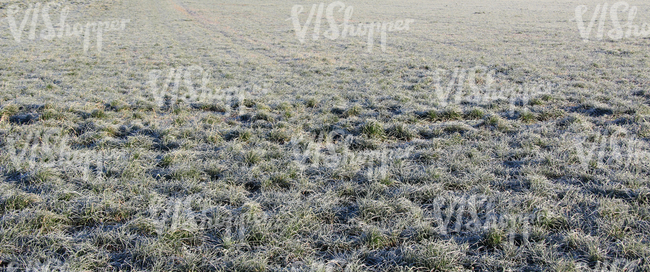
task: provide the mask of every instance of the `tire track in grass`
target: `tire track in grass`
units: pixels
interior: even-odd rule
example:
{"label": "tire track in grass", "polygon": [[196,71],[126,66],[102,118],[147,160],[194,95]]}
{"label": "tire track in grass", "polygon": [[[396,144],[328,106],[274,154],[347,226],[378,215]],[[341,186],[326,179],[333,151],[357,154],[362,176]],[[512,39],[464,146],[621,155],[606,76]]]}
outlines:
{"label": "tire track in grass", "polygon": [[[332,60],[341,55],[329,50],[328,46],[317,48],[305,47],[301,44],[286,43],[287,39],[277,39],[282,33],[287,32],[287,28],[294,30],[283,20],[274,20],[268,16],[276,16],[273,9],[266,12],[261,12],[262,8],[256,7],[276,6],[276,4],[244,4],[210,3],[211,6],[228,7],[244,6],[249,7],[241,13],[256,12],[252,15],[244,15],[247,22],[254,22],[255,27],[243,31],[234,28],[233,24],[241,23],[236,21],[236,15],[219,20],[208,17],[213,10],[190,5],[183,0],[167,0],[173,3],[174,8],[186,16],[192,18],[192,22],[209,33],[216,33],[230,40],[236,47],[232,49],[245,58],[258,61],[262,64],[268,64],[282,67],[284,71],[290,70],[298,62],[304,65],[312,63],[314,58],[320,59],[325,58]],[[267,40],[267,37],[250,37],[256,31],[265,31],[273,34],[276,40]],[[274,29],[257,26],[267,26],[274,23],[278,24]],[[238,11],[228,9],[225,13],[234,14]],[[294,38],[293,34],[289,35],[288,39]],[[290,9],[287,9],[287,17]],[[276,43],[282,43],[281,47]],[[210,38],[215,40],[215,36]]]}
{"label": "tire track in grass", "polygon": [[272,46],[263,42],[256,41],[247,37],[225,24],[219,22],[213,19],[208,18],[201,13],[200,10],[191,8],[177,0],[167,0],[172,5],[173,9],[192,19],[191,22],[196,26],[202,29],[203,35],[208,37],[215,42],[220,42],[222,41],[211,35],[205,33],[217,33],[230,41],[231,49],[240,57],[249,60],[254,60],[264,65],[278,65],[279,63],[273,58],[269,56],[255,52],[247,47],[246,44],[253,48],[258,47],[263,47],[268,49]]}

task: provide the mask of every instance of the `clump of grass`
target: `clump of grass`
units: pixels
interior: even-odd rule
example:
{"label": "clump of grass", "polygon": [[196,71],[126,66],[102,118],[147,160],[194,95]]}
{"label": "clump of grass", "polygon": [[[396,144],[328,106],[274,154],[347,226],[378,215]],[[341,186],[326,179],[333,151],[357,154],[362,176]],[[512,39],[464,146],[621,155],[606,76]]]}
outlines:
{"label": "clump of grass", "polygon": [[[226,141],[239,140],[245,142],[249,141],[253,136],[253,133],[247,130],[243,129],[236,129],[225,133],[224,137]],[[232,124],[230,125],[234,125],[236,124]]]}
{"label": "clump of grass", "polygon": [[17,105],[13,104],[11,104],[4,106],[0,111],[0,119],[5,119],[10,117],[11,116],[15,115],[19,111],[19,107]]}
{"label": "clump of grass", "polygon": [[138,100],[133,108],[134,110],[149,111],[153,111],[158,108],[154,103],[142,100]]}
{"label": "clump of grass", "polygon": [[68,222],[67,218],[61,215],[45,210],[38,210],[32,218],[29,224],[32,229],[38,230],[39,233],[47,233],[59,230],[64,227],[65,227]]}
{"label": "clump of grass", "polygon": [[604,261],[606,257],[606,253],[605,250],[600,247],[596,241],[587,244],[587,257],[589,261],[595,263]]}
{"label": "clump of grass", "polygon": [[176,126],[183,126],[187,121],[185,117],[179,116],[181,117],[174,118],[173,123]]}
{"label": "clump of grass", "polygon": [[189,246],[198,246],[202,244],[202,240],[198,235],[197,229],[181,228],[174,229],[167,231],[169,232],[164,233],[163,238],[173,244],[183,244]]}
{"label": "clump of grass", "polygon": [[440,117],[445,120],[461,120],[463,116],[462,112],[459,110],[455,108],[450,108],[445,110],[441,113]]}
{"label": "clump of grass", "polygon": [[244,204],[241,208],[241,212],[249,216],[255,217],[261,215],[263,212],[262,206],[258,203],[254,201],[250,201],[245,203]]}
{"label": "clump of grass", "polygon": [[578,88],[582,88],[583,89],[587,87],[587,84],[584,82],[576,82],[571,85]]}
{"label": "clump of grass", "polygon": [[331,109],[331,113],[338,115],[344,115],[346,111],[344,108],[340,107],[334,107]]}
{"label": "clump of grass", "polygon": [[493,248],[497,248],[503,243],[506,238],[505,234],[502,230],[494,228],[491,228],[483,234],[482,240],[482,244],[488,247]]}
{"label": "clump of grass", "polygon": [[598,212],[599,215],[604,218],[613,219],[621,218],[628,213],[628,207],[624,204],[617,201],[602,200],[599,207]]}
{"label": "clump of grass", "polygon": [[524,122],[526,123],[530,123],[534,121],[536,119],[536,115],[533,113],[529,111],[524,111],[520,113],[519,119]]}
{"label": "clump of grass", "polygon": [[345,182],[337,188],[337,195],[340,197],[347,197],[354,196],[355,194],[355,188],[354,184],[349,182]]}
{"label": "clump of grass", "polygon": [[351,107],[345,112],[345,115],[349,117],[352,116],[357,116],[360,114],[363,109],[360,105],[355,105]]}
{"label": "clump of grass", "polygon": [[258,163],[262,160],[262,156],[259,152],[253,150],[246,152],[244,155],[244,162],[248,164],[250,166],[254,165]]}
{"label": "clump of grass", "polygon": [[547,178],[545,176],[537,175],[528,175],[525,180],[529,183],[529,187],[531,191],[535,193],[540,195],[545,196],[549,193],[548,191],[549,187]]}
{"label": "clump of grass", "polygon": [[255,109],[257,109],[259,111],[269,111],[272,109],[269,106],[264,103],[258,102],[257,104],[256,102]]}
{"label": "clump of grass", "polygon": [[482,119],[485,115],[485,114],[482,109],[476,108],[475,108],[465,114],[465,118],[468,119]]}
{"label": "clump of grass", "polygon": [[485,122],[487,124],[491,126],[496,126],[501,122],[501,118],[497,115],[490,115]]}
{"label": "clump of grass", "polygon": [[223,113],[228,111],[228,109],[226,106],[226,105],[219,103],[212,103],[210,104],[206,103],[204,104],[200,104],[199,107],[201,110],[206,111],[219,112]]}
{"label": "clump of grass", "polygon": [[281,102],[281,103],[277,105],[276,110],[283,111],[289,111],[293,108],[291,104],[285,101],[286,102]]}
{"label": "clump of grass", "polygon": [[580,124],[584,123],[584,121],[579,115],[573,114],[563,118],[563,119],[558,121],[557,124],[564,127],[569,126],[573,124]]}
{"label": "clump of grass", "polygon": [[176,158],[176,156],[172,154],[165,154],[160,160],[158,164],[161,167],[168,167],[172,164],[173,164]]}
{"label": "clump of grass", "polygon": [[146,136],[138,135],[134,136],[131,136],[127,137],[127,140],[125,144],[125,147],[130,148],[139,148],[150,149],[153,145],[154,143],[152,139]]}
{"label": "clump of grass", "polygon": [[396,181],[393,179],[388,175],[385,175],[387,176],[381,177],[378,181],[378,182],[386,186],[390,186],[389,187],[397,185],[397,181]]}
{"label": "clump of grass", "polygon": [[128,104],[121,100],[117,99],[113,100],[107,105],[113,110],[119,112],[120,111],[129,109],[129,104]]}
{"label": "clump of grass", "polygon": [[102,110],[100,109],[96,109],[91,112],[91,117],[95,118],[100,119],[106,118],[108,115]]}
{"label": "clump of grass", "polygon": [[204,172],[213,179],[219,179],[225,171],[225,167],[222,165],[214,163],[212,163],[203,169]]}
{"label": "clump of grass", "polygon": [[564,236],[564,244],[569,248],[574,249],[574,250],[579,248],[582,244],[582,242],[578,233],[574,231],[572,231]]}
{"label": "clump of grass", "polygon": [[251,131],[246,130],[238,133],[238,139],[245,142],[250,140],[251,139],[253,135]]}
{"label": "clump of grass", "polygon": [[276,186],[282,188],[289,188],[291,185],[291,180],[289,176],[285,173],[276,173],[278,174],[273,174],[264,185],[266,186],[264,187],[274,187]]}
{"label": "clump of grass", "polygon": [[310,108],[313,108],[317,106],[318,102],[315,98],[311,98],[309,99],[305,102],[305,105]]}
{"label": "clump of grass", "polygon": [[541,95],[540,99],[546,102],[553,101],[554,99],[552,95],[550,94],[545,94]]}
{"label": "clump of grass", "polygon": [[453,241],[437,241],[425,240],[419,244],[407,249],[404,255],[404,260],[409,264],[416,267],[425,269],[428,271],[455,271],[463,269],[461,265],[463,261],[465,253],[464,254],[465,249],[461,248]]}
{"label": "clump of grass", "polygon": [[174,107],[172,111],[174,113],[172,114],[178,115],[182,114],[186,112],[186,109],[184,107],[180,107],[180,106],[178,107]]}
{"label": "clump of grass", "polygon": [[456,124],[451,124],[444,127],[444,132],[449,133],[462,133],[472,130],[470,129],[472,128],[467,125],[460,123],[454,123]]}
{"label": "clump of grass", "polygon": [[547,104],[546,103],[553,100],[553,97],[549,94],[544,94],[533,98],[529,101],[529,105],[534,106]]}
{"label": "clump of grass", "polygon": [[545,109],[538,115],[538,119],[541,121],[545,121],[553,119],[558,118],[564,115],[564,111],[563,111],[559,109]]}
{"label": "clump of grass", "polygon": [[269,132],[268,140],[275,142],[282,144],[291,140],[291,135],[287,130],[283,129],[273,129],[273,130]]}
{"label": "clump of grass", "polygon": [[568,221],[564,217],[555,214],[545,209],[542,209],[536,213],[535,225],[551,230],[566,229],[568,226]]}
{"label": "clump of grass", "polygon": [[379,220],[383,219],[393,213],[394,209],[387,203],[382,201],[378,201],[370,199],[362,199],[358,201],[359,207],[359,211],[362,218],[368,222],[373,221]]}
{"label": "clump of grass", "polygon": [[250,99],[244,99],[242,103],[245,106],[249,108],[251,108],[255,106],[256,106],[257,103],[254,100]]}
{"label": "clump of grass", "polygon": [[373,228],[365,232],[362,236],[362,240],[366,243],[368,247],[374,249],[378,249],[383,248],[390,245],[392,241],[389,236],[382,233],[382,232],[378,230]]}
{"label": "clump of grass", "polygon": [[494,115],[490,115],[486,118],[484,118],[484,125],[490,126],[495,128],[500,131],[506,132],[507,131],[511,131],[511,128],[507,121],[495,114]]}
{"label": "clump of grass", "polygon": [[205,141],[209,143],[216,144],[221,143],[223,140],[222,136],[218,133],[213,133],[206,136]]}
{"label": "clump of grass", "polygon": [[43,120],[49,120],[51,119],[60,120],[64,119],[65,115],[59,112],[54,109],[48,109],[44,110],[40,117],[42,121]]}
{"label": "clump of grass", "polygon": [[49,168],[40,168],[32,174],[28,181],[31,184],[43,184],[53,179],[58,177],[58,173],[53,169]]}
{"label": "clump of grass", "polygon": [[218,124],[222,122],[222,119],[214,115],[209,115],[205,117],[201,120],[204,124],[213,125]]}
{"label": "clump of grass", "polygon": [[179,180],[195,180],[200,178],[202,173],[199,169],[193,166],[184,166],[173,170],[171,174],[174,179]]}
{"label": "clump of grass", "polygon": [[438,119],[439,118],[438,113],[436,110],[430,110],[426,112],[426,115],[429,120],[434,121]]}
{"label": "clump of grass", "polygon": [[650,204],[650,191],[641,191],[643,192],[639,192],[635,198],[635,201],[641,204]]}
{"label": "clump of grass", "polygon": [[237,271],[258,272],[263,272],[268,271],[268,261],[264,258],[257,256],[253,254],[243,254],[242,256],[237,258],[233,261],[228,264],[229,271]]}
{"label": "clump of grass", "polygon": [[252,119],[253,121],[262,120],[266,121],[271,123],[275,121],[275,118],[269,113],[265,111],[261,111],[255,114],[255,115]]}
{"label": "clump of grass", "polygon": [[380,147],[380,143],[378,140],[374,140],[366,137],[361,136],[363,137],[355,137],[351,143],[349,147],[353,150],[375,150],[379,148]]}
{"label": "clump of grass", "polygon": [[384,131],[383,126],[379,122],[372,120],[371,121],[365,122],[362,126],[362,133],[369,137],[370,138],[383,138],[385,134]]}
{"label": "clump of grass", "polygon": [[148,235],[153,236],[157,234],[158,234],[158,229],[157,231],[156,226],[153,221],[153,220],[146,218],[138,218],[133,221],[129,223],[128,228],[129,229],[143,235]]}
{"label": "clump of grass", "polygon": [[392,137],[396,138],[400,140],[410,141],[415,137],[415,133],[406,126],[405,124],[400,123],[392,126],[387,130],[387,134]]}
{"label": "clump of grass", "polygon": [[0,212],[4,213],[15,210],[21,210],[27,207],[32,204],[40,201],[42,199],[37,195],[33,194],[21,193],[16,193],[7,198],[8,199],[3,200],[0,206]]}
{"label": "clump of grass", "polygon": [[438,120],[438,113],[436,110],[432,109],[430,110],[417,112],[415,113],[417,117],[421,119],[425,119],[430,121],[434,121]]}
{"label": "clump of grass", "polygon": [[650,125],[643,125],[639,130],[638,135],[639,137],[644,138],[650,138]]}

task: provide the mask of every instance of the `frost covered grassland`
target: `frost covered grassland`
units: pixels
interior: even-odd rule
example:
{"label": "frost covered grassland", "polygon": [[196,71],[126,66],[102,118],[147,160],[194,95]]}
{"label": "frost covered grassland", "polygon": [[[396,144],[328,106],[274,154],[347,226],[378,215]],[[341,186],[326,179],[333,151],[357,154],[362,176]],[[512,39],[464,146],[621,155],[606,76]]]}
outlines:
{"label": "frost covered grassland", "polygon": [[419,0],[333,1],[135,0],[0,1],[0,234],[0,271],[650,271],[650,4],[646,1],[429,1]]}

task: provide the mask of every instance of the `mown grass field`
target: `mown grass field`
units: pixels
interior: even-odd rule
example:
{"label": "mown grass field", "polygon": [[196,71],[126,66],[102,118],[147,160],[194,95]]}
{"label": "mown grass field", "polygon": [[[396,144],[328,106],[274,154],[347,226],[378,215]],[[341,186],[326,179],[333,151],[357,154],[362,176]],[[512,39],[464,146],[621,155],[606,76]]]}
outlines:
{"label": "mown grass field", "polygon": [[[43,17],[25,17],[26,10],[37,1],[0,1],[0,248],[0,268],[4,271],[650,271],[650,37],[597,40],[597,21],[589,42],[582,39],[575,16],[576,7],[586,4],[585,24],[591,19],[598,1],[344,1],[345,7],[354,7],[353,24],[413,19],[408,30],[388,32],[384,51],[377,33],[371,51],[365,37],[325,38],[328,22],[323,19],[318,40],[313,40],[314,24],[308,27],[302,44],[291,21],[293,5],[305,6],[299,22],[304,25],[314,1],[100,0],[63,1],[48,10],[55,28],[65,7],[71,31],[92,22],[124,22],[124,27],[103,33],[101,46],[92,30],[84,51],[84,37],[64,34],[48,40]],[[628,5],[637,7],[636,24],[650,23],[650,4],[631,0]],[[341,24],[344,12],[333,11]],[[25,21],[23,31],[13,31]],[[628,13],[618,13],[624,22]],[[612,30],[611,20],[603,29]]]}

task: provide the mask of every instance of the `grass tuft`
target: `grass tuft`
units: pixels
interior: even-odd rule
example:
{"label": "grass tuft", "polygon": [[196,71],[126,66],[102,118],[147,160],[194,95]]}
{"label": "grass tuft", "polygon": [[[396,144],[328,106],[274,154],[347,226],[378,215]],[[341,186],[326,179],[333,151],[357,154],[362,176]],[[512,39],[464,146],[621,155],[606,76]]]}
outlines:
{"label": "grass tuft", "polygon": [[41,201],[41,199],[38,195],[25,193],[15,193],[2,201],[0,205],[0,210],[3,214],[7,212],[17,210],[21,210],[26,208],[32,204],[36,203]]}
{"label": "grass tuft", "polygon": [[400,140],[410,141],[417,135],[405,125],[406,124],[395,124],[388,129],[387,130],[387,135],[396,138]]}
{"label": "grass tuft", "polygon": [[370,138],[382,138],[386,135],[385,134],[383,127],[378,121],[371,120],[366,122],[362,125],[362,133],[369,137]]}

